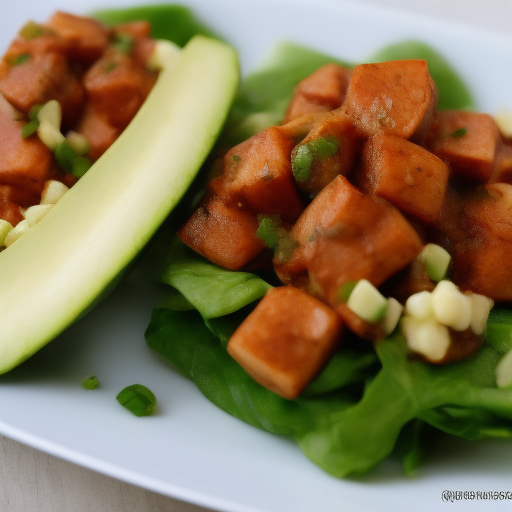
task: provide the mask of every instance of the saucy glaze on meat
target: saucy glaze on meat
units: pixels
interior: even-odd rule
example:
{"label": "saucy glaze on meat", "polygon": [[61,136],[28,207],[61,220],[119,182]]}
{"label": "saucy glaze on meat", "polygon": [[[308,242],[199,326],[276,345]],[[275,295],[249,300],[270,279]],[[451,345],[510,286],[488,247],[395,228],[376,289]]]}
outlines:
{"label": "saucy glaze on meat", "polygon": [[[177,233],[187,245],[217,264],[233,270],[252,268],[269,260],[261,255],[272,250],[274,271],[285,286],[282,293],[269,292],[231,338],[227,350],[258,382],[288,398],[295,398],[324,365],[348,328],[360,337],[375,341],[388,335],[395,328],[405,306],[402,328],[410,349],[428,361],[443,364],[469,357],[482,345],[486,318],[494,301],[512,301],[512,268],[510,264],[512,185],[507,183],[511,151],[491,115],[457,111],[436,111],[437,91],[425,61],[408,60],[358,65],[352,70],[332,63],[318,70],[298,85],[282,125],[271,127],[229,150],[222,160],[223,174],[211,182],[197,210]],[[322,323],[299,293],[305,292],[337,316],[340,326],[321,335]],[[434,252],[445,267],[439,278],[428,272]],[[460,304],[460,311],[443,310],[445,304]],[[455,285],[435,285],[447,275]],[[434,335],[436,347],[423,347]],[[395,300],[384,298],[376,288]],[[321,338],[314,342],[313,331]]]}
{"label": "saucy glaze on meat", "polygon": [[156,80],[157,72],[148,68],[147,63],[156,43],[150,37],[150,25],[146,21],[107,27],[93,19],[57,12],[44,24],[29,22],[21,29],[0,62],[0,218],[15,226],[23,220],[23,209],[39,203],[44,184],[50,180],[58,180],[71,187],[79,177],[61,166],[50,148],[41,141],[36,132],[21,133],[24,126],[34,118],[34,111],[51,100],[57,100],[62,112],[62,134],[77,132],[88,145],[84,157],[89,164],[97,160],[116,139],[137,112]]}

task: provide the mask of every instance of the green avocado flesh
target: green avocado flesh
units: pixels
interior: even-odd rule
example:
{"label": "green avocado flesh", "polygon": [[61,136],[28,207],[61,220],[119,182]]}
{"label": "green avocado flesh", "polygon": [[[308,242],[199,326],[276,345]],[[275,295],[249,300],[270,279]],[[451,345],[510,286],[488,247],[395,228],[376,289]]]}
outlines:
{"label": "green avocado flesh", "polygon": [[239,76],[237,55],[230,46],[199,35],[189,43],[173,61],[164,66],[152,91],[137,115],[121,136],[87,173],[52,209],[43,219],[0,255],[0,374],[8,371],[29,357],[73,323],[94,301],[144,246],[186,191],[212,147],[223,125],[237,88]]}

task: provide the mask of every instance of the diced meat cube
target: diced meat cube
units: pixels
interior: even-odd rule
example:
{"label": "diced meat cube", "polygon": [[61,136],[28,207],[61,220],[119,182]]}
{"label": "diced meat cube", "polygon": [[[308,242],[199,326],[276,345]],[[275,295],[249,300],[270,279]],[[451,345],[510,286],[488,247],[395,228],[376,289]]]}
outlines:
{"label": "diced meat cube", "polygon": [[0,185],[0,202],[9,202],[22,207],[25,208],[39,203],[39,195],[23,188],[10,185]]}
{"label": "diced meat cube", "polygon": [[229,340],[227,351],[257,382],[287,399],[295,399],[326,363],[340,342],[342,323],[338,315],[331,309],[316,299],[296,288],[287,286],[270,289],[254,310],[245,320]]}
{"label": "diced meat cube", "polygon": [[[278,249],[274,259],[274,265],[279,277],[286,283],[296,284],[325,300],[343,316],[344,304],[338,293],[345,283],[365,279],[378,286],[407,265],[417,257],[423,246],[418,234],[396,208],[389,204],[361,193],[343,177],[339,176],[317,195],[292,228],[289,238],[297,245],[289,259],[283,258]],[[305,280],[305,270],[308,276]]]}
{"label": "diced meat cube", "polygon": [[496,301],[508,301],[512,300],[512,224],[510,213],[512,206],[512,185],[504,184],[496,184],[486,186],[488,194],[484,191],[477,194],[473,198],[463,200],[463,207],[450,227],[448,234],[452,247],[451,253],[453,260],[453,282],[462,289],[471,291],[491,298]]}
{"label": "diced meat cube", "polygon": [[460,111],[441,111],[436,114],[436,121],[432,130],[431,139],[429,146],[431,151],[440,158],[449,164],[454,174],[459,177],[478,181],[484,183],[490,179],[494,171],[496,155],[501,143],[501,137],[495,120],[488,114]]}
{"label": "diced meat cube", "polygon": [[439,219],[447,187],[449,175],[449,168],[447,164],[425,149],[407,140],[391,135],[379,133],[367,141],[363,150],[363,171],[366,175],[368,184],[372,192],[377,196],[387,200],[403,212],[411,215],[424,222],[429,223]]}
{"label": "diced meat cube", "polygon": [[258,224],[256,216],[252,213],[235,206],[226,206],[218,196],[211,196],[196,210],[190,218],[179,230],[178,234],[182,241],[194,250],[216,264],[232,270],[238,270],[258,255],[264,248],[264,243],[256,235]]}
{"label": "diced meat cube", "polygon": [[129,35],[130,36],[135,39],[138,38],[149,38],[151,31],[151,24],[147,21],[142,20],[126,23],[117,24],[114,28],[115,32]]}
{"label": "diced meat cube", "polygon": [[62,108],[63,122],[68,125],[73,123],[78,117],[81,111],[84,99],[84,91],[78,79],[70,69],[66,57],[59,53],[47,53],[49,54],[31,56],[24,62],[10,68],[8,74],[0,80],[0,93],[17,109],[27,115],[34,104],[43,104],[52,99],[57,100]]}
{"label": "diced meat cube", "polygon": [[[340,109],[319,118],[305,139],[295,148],[292,159],[301,146],[306,146],[312,158],[308,175],[304,180],[296,179],[298,188],[307,193],[314,194],[319,192],[338,175],[347,176],[353,165],[359,144],[355,127],[350,117],[346,115],[344,111]],[[333,151],[326,151],[326,144],[334,144]]]}
{"label": "diced meat cube", "polygon": [[488,182],[491,183],[505,183],[512,184],[512,146],[505,144],[501,144],[496,157],[496,161],[494,170],[492,175]]}
{"label": "diced meat cube", "polygon": [[109,123],[118,128],[123,129],[127,126],[137,112],[149,93],[156,80],[157,74],[137,64],[126,55],[119,52],[109,51],[92,65],[84,76],[83,83],[89,100],[95,108]]}
{"label": "diced meat cube", "polygon": [[286,112],[283,122],[287,123],[305,114],[319,112],[330,111],[340,107],[345,99],[352,71],[349,69],[337,64],[327,64],[317,70],[299,83],[294,91],[294,95]]}
{"label": "diced meat cube", "polygon": [[293,139],[287,136],[277,127],[271,127],[231,149],[224,158],[224,187],[231,203],[239,204],[257,214],[277,214],[284,220],[292,221],[296,220],[304,208],[293,178],[291,167],[291,154],[294,144]]}
{"label": "diced meat cube", "polygon": [[21,133],[23,122],[14,120],[6,113],[0,109],[0,132],[2,139],[0,146],[0,184],[20,187],[27,191],[27,194],[40,194],[45,181],[52,177],[52,154],[36,135],[23,140]]}
{"label": "diced meat cube", "polygon": [[420,141],[425,137],[432,121],[433,115],[437,102],[437,89],[429,73],[426,61],[420,60],[403,60],[372,64],[363,64],[355,67],[344,104],[347,111],[363,134],[369,137],[381,131],[407,139],[411,139]]}
{"label": "diced meat cube", "polygon": [[151,27],[150,23],[146,21],[136,21],[134,22],[116,25],[114,29],[116,33],[124,34],[133,38],[133,43],[131,52],[131,56],[142,66],[145,66],[153,52],[155,48],[156,43],[154,39],[150,39]]}
{"label": "diced meat cube", "polygon": [[87,155],[91,159],[95,161],[111,146],[121,133],[120,129],[111,125],[105,117],[100,114],[94,106],[87,104],[82,116],[79,121],[76,131],[80,133],[86,137],[91,147]]}
{"label": "diced meat cube", "polygon": [[70,56],[89,64],[100,58],[107,46],[109,41],[108,30],[99,22],[93,19],[74,15],[62,12],[56,12],[50,19],[47,25],[61,37],[69,45],[70,51]]}
{"label": "diced meat cube", "polygon": [[24,218],[20,210],[19,206],[9,201],[4,201],[0,200],[0,219],[6,220],[8,222],[13,226],[15,226],[24,219]]}

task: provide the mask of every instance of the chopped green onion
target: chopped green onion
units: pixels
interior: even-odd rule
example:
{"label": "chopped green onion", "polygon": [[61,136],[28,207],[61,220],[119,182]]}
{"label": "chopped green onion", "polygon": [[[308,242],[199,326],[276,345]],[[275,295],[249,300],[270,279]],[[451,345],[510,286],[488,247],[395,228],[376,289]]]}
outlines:
{"label": "chopped green onion", "polygon": [[451,137],[458,138],[462,137],[467,134],[467,129],[464,127],[463,127],[456,130],[450,134]]}
{"label": "chopped green onion", "polygon": [[133,37],[128,34],[117,32],[115,36],[113,47],[115,49],[121,53],[126,54],[124,55],[129,55],[132,49],[133,45]]}
{"label": "chopped green onion", "polygon": [[33,120],[38,118],[38,115],[40,111],[43,106],[43,104],[34,104],[31,108],[28,115],[30,120]]}
{"label": "chopped green onion", "polygon": [[307,144],[294,149],[292,153],[292,171],[295,178],[298,182],[304,182],[310,177],[311,166],[313,162],[313,155]]}
{"label": "chopped green onion", "polygon": [[138,417],[150,415],[153,413],[156,405],[156,397],[148,388],[140,384],[135,384],[125,388],[121,391],[119,393],[116,398],[120,404]]}
{"label": "chopped green onion", "polygon": [[281,237],[278,231],[281,221],[278,215],[272,216],[258,216],[259,224],[258,228],[256,232],[257,237],[264,241],[265,244],[270,248],[275,251],[277,248],[279,241]]}
{"label": "chopped green onion", "polygon": [[38,126],[39,128],[39,121],[37,118],[33,119],[24,125],[21,129],[21,134],[23,138],[27,138],[37,132]]}
{"label": "chopped green onion", "polygon": [[327,138],[319,137],[296,147],[292,153],[292,171],[295,178],[298,182],[305,182],[309,177],[314,159],[323,159],[335,155],[337,151],[339,143],[337,139],[333,138],[325,139]]}
{"label": "chopped green onion", "polygon": [[28,61],[31,57],[30,53],[23,53],[13,58],[10,62],[11,66],[17,66],[22,64]]}
{"label": "chopped green onion", "polygon": [[108,62],[103,68],[103,72],[106,74],[110,73],[113,70],[119,66],[119,64],[115,62]]}
{"label": "chopped green onion", "polygon": [[99,382],[96,376],[92,375],[84,380],[83,380],[82,384],[82,388],[88,390],[90,390],[98,388],[99,384]]}
{"label": "chopped green onion", "polygon": [[339,299],[343,302],[347,302],[352,292],[358,283],[358,281],[347,281],[341,286],[339,291],[338,294]]}
{"label": "chopped green onion", "polygon": [[54,151],[54,155],[58,165],[63,171],[69,173],[78,178],[82,177],[92,165],[91,160],[83,156],[77,155],[68,142],[64,141],[57,146]]}
{"label": "chopped green onion", "polygon": [[241,161],[241,156],[237,154],[234,154],[232,157],[232,161],[235,163],[237,163]]}
{"label": "chopped green onion", "polygon": [[36,38],[41,36],[44,34],[44,30],[42,26],[30,20],[20,29],[19,34],[23,38],[28,40]]}
{"label": "chopped green onion", "polygon": [[331,138],[327,139],[322,137],[318,137],[308,143],[309,148],[313,154],[314,158],[321,159],[333,156],[335,155],[338,149],[339,142],[336,138]]}

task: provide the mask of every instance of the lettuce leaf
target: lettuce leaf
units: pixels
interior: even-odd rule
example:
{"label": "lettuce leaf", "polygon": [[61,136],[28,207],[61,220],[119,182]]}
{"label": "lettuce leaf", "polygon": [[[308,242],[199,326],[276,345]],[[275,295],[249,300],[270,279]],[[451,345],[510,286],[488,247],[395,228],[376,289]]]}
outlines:
{"label": "lettuce leaf", "polygon": [[202,35],[219,38],[209,28],[198,20],[189,8],[183,6],[170,4],[163,4],[159,5],[151,5],[117,9],[107,9],[95,11],[90,15],[107,25],[112,25],[122,23],[127,23],[140,20],[145,20],[151,22],[151,37],[158,39],[165,39],[173,42],[182,47],[195,35]]}
{"label": "lettuce leaf", "polygon": [[[286,400],[260,386],[227,354],[225,347],[230,336],[271,285],[259,276],[219,268],[194,253],[175,239],[167,248],[166,256],[156,269],[157,280],[173,290],[163,308],[155,309],[146,333],[147,344],[181,373],[194,382],[206,397],[225,411],[259,428],[275,433],[293,436],[306,456],[326,471],[337,477],[365,473],[393,452],[401,457],[406,472],[411,473],[420,465],[433,432],[443,432],[468,439],[512,437],[512,389],[496,389],[494,371],[502,353],[512,346],[512,314],[505,312],[492,314],[489,323],[489,342],[473,357],[457,364],[441,367],[410,359],[404,340],[399,334],[376,344],[375,352],[356,346],[343,347],[297,400]],[[297,83],[323,64],[339,60],[290,43],[278,47],[266,66],[246,80],[234,105],[223,140],[224,145],[232,145],[281,120]],[[467,87],[455,72],[435,50],[419,42],[407,42],[386,47],[372,57],[373,61],[406,58],[426,58],[438,87],[441,108],[475,108]]]}

